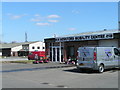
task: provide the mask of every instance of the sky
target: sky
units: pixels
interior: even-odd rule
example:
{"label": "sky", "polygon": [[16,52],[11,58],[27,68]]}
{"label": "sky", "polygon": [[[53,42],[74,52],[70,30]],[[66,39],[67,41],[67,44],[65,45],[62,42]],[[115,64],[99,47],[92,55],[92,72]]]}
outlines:
{"label": "sky", "polygon": [[85,32],[98,31],[106,29],[110,30],[113,29],[117,29],[118,27],[118,3],[116,2],[3,2],[2,5],[2,32],[1,37],[2,35],[2,41],[7,42],[17,41],[18,42],[24,42],[25,40],[25,33],[27,33],[27,41],[42,41],[46,38],[50,38],[54,36],[54,35],[59,37],[62,36],[72,34],[82,33]]}

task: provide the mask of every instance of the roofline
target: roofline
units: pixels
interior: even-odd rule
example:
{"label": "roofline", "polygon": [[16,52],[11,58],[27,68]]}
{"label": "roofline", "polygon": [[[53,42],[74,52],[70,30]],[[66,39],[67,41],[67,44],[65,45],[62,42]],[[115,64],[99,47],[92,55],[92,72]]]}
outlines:
{"label": "roofline", "polygon": [[[117,29],[116,30],[100,30],[100,31],[95,31],[94,33],[92,30],[91,32],[83,32],[84,33],[72,34],[72,35],[64,35],[64,36],[55,37],[53,38],[52,36],[51,38],[46,38],[44,40],[46,40],[46,39],[55,39],[55,38],[62,38],[62,37],[75,37],[76,36],[77,37],[77,36],[83,36],[83,35],[96,35],[96,34],[102,34],[98,32],[107,32],[107,33],[103,33],[103,34],[115,34],[115,33],[120,33],[120,30]],[[110,33],[109,31],[113,31],[113,32]],[[88,33],[93,33],[93,34],[88,34]],[[78,35],[81,34],[81,35]],[[114,31],[115,31],[115,32]],[[118,32],[117,32],[118,31]]]}

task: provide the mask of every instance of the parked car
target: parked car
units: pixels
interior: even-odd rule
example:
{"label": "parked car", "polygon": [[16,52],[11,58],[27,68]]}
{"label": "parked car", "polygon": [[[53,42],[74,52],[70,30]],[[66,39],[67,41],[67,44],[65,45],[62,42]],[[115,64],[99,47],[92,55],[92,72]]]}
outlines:
{"label": "parked car", "polygon": [[28,56],[28,60],[40,60],[42,58],[40,57],[45,57],[45,51],[32,51],[34,52],[30,52]]}
{"label": "parked car", "polygon": [[79,47],[78,50],[78,56],[77,63],[77,67],[79,70],[88,69],[96,70],[100,72],[101,74],[104,70],[105,69],[119,67],[120,67],[120,63],[118,63],[120,59],[120,50],[119,52],[118,48],[114,47]]}

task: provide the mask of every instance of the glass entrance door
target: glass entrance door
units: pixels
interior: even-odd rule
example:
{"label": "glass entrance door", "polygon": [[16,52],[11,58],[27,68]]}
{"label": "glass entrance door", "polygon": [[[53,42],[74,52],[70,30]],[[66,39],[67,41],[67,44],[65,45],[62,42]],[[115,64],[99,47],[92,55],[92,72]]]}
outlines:
{"label": "glass entrance door", "polygon": [[53,47],[53,56],[52,54],[53,58],[52,57],[53,60],[51,61],[55,62],[59,62],[59,55],[60,57],[59,52],[59,48],[57,47]]}
{"label": "glass entrance door", "polygon": [[62,53],[64,52],[60,51],[64,49],[62,49],[58,46],[54,46],[53,48],[52,46],[52,56],[51,54],[52,58],[52,61],[55,62],[63,62],[63,54]]}

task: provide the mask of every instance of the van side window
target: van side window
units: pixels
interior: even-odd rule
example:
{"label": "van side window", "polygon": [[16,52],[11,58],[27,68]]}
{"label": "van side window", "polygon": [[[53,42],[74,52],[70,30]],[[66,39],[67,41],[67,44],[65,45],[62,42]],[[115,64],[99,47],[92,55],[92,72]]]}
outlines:
{"label": "van side window", "polygon": [[120,51],[119,50],[115,48],[114,51],[115,55],[119,55],[120,57]]}

